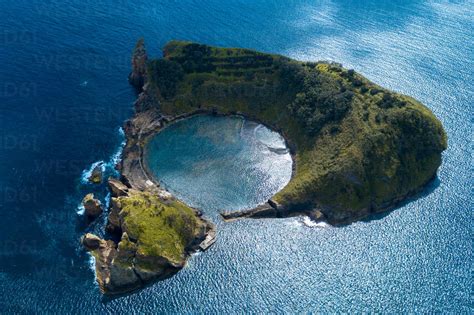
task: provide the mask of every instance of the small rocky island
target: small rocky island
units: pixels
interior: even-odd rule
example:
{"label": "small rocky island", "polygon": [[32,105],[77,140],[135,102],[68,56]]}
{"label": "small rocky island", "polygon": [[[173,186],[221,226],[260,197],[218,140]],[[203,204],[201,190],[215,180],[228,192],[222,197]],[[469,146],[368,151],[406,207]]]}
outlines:
{"label": "small rocky island", "polygon": [[112,195],[110,210],[106,229],[111,235],[120,236],[119,240],[104,240],[92,234],[86,234],[82,239],[83,246],[91,252],[95,259],[96,267],[96,277],[102,292],[106,294],[118,294],[138,289],[153,280],[166,278],[172,275],[184,266],[188,254],[199,249],[204,250],[211,244],[215,236],[213,225],[201,218],[199,213],[167,194],[156,192],[135,190],[124,185],[119,181],[109,178],[109,184]]}
{"label": "small rocky island", "polygon": [[323,220],[333,225],[346,224],[375,213],[391,209],[402,201],[418,192],[435,177],[441,162],[441,153],[447,148],[447,137],[439,120],[422,104],[410,97],[387,90],[371,82],[353,70],[349,70],[336,63],[320,62],[299,62],[283,56],[236,48],[220,48],[189,42],[172,41],[163,48],[163,58],[149,60],[143,40],[139,40],[133,54],[130,82],[140,93],[135,104],[135,114],[124,126],[127,142],[118,168],[121,174],[120,180],[108,179],[112,197],[107,227],[112,240],[103,240],[91,234],[84,235],[82,243],[95,256],[97,279],[103,292],[107,294],[122,293],[141,287],[150,281],[170,276],[183,266],[189,254],[199,249],[204,250],[212,244],[215,238],[215,227],[203,218],[200,212],[185,205],[160,187],[143,162],[145,146],[150,137],[172,122],[195,114],[240,115],[263,124],[278,132],[285,138],[294,160],[293,176],[288,185],[264,204],[254,209],[234,212],[221,212],[225,221],[242,217],[283,217],[305,214],[316,220]]}

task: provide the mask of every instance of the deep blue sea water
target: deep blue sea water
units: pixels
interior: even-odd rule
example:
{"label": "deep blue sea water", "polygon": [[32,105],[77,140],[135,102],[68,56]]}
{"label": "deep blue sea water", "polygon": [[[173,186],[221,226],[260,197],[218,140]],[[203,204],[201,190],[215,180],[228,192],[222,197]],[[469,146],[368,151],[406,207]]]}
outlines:
{"label": "deep blue sea water", "polygon": [[[473,227],[473,175],[474,41],[474,1],[236,1],[166,1],[2,0],[0,7],[0,313],[160,313],[325,312],[346,311],[472,313]],[[225,224],[214,217],[219,229],[218,240],[209,251],[192,257],[187,266],[173,278],[155,284],[135,294],[113,299],[102,298],[95,283],[89,257],[80,247],[77,239],[87,231],[102,232],[103,219],[88,227],[77,212],[80,201],[86,192],[94,191],[105,202],[103,187],[95,188],[82,182],[81,176],[97,161],[104,161],[107,173],[113,173],[112,164],[123,140],[119,127],[131,114],[135,94],[127,82],[131,49],[140,35],[145,38],[150,55],[161,55],[160,48],[171,39],[193,40],[214,45],[244,47],[282,54],[302,60],[333,60],[355,69],[377,83],[421,100],[440,118],[448,133],[449,143],[438,178],[423,196],[386,215],[340,228],[306,227],[300,218],[237,221]]]}

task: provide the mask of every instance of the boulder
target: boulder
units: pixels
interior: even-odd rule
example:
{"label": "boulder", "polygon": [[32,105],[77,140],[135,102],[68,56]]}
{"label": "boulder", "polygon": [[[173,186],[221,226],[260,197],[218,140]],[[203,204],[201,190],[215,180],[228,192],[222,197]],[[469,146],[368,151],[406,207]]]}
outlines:
{"label": "boulder", "polygon": [[128,187],[121,182],[120,180],[112,178],[109,178],[108,181],[108,185],[111,192],[111,196],[114,197],[126,196],[128,193]]}
{"label": "boulder", "polygon": [[283,210],[283,206],[274,200],[273,199],[269,199],[267,202],[270,206],[278,211],[279,211]]}
{"label": "boulder", "polygon": [[89,251],[98,249],[100,245],[102,240],[97,236],[93,234],[89,233],[88,233],[82,237],[81,242],[84,247]]}
{"label": "boulder", "polygon": [[102,164],[97,164],[92,171],[90,176],[89,179],[90,182],[95,184],[99,184],[102,182],[103,172],[102,168]]}
{"label": "boulder", "polygon": [[94,194],[90,193],[85,196],[82,202],[83,205],[85,209],[85,212],[86,216],[93,219],[98,217],[103,211],[100,201],[94,198]]}

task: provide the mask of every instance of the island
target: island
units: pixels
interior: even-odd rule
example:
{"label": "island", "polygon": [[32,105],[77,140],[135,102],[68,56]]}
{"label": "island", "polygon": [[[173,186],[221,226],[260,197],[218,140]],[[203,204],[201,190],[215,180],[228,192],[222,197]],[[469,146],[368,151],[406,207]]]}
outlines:
{"label": "island", "polygon": [[152,189],[144,190],[137,190],[127,186],[117,179],[110,178],[108,184],[112,195],[106,229],[112,237],[110,240],[104,240],[95,235],[88,233],[82,238],[82,245],[91,252],[95,260],[96,277],[101,291],[106,294],[119,294],[129,292],[142,287],[153,280],[164,279],[174,274],[183,267],[189,254],[197,250],[206,250],[213,242],[215,238],[215,229],[213,224],[203,219],[200,212],[186,205],[172,197],[169,193]]}
{"label": "island", "polygon": [[91,234],[84,235],[82,242],[96,259],[96,276],[102,291],[107,294],[123,293],[139,288],[153,280],[166,278],[178,271],[192,252],[206,249],[214,242],[216,234],[214,225],[203,217],[201,212],[184,204],[162,188],[143,162],[147,141],[164,127],[178,120],[197,114],[226,115],[239,115],[265,125],[283,136],[292,155],[294,168],[291,180],[283,189],[265,203],[255,208],[242,211],[221,211],[223,219],[282,217],[302,215],[334,225],[346,224],[395,207],[401,202],[421,191],[435,177],[442,160],[441,154],[447,147],[447,136],[440,122],[429,109],[413,98],[382,88],[351,69],[344,69],[341,64],[330,62],[301,62],[279,55],[264,53],[242,48],[220,48],[191,42],[171,41],[163,49],[163,58],[148,59],[144,42],[141,38],[136,45],[132,58],[132,71],[128,79],[139,93],[133,117],[124,124],[126,143],[119,166],[120,179],[108,179],[112,197],[108,218],[107,230],[112,237],[108,241]]}

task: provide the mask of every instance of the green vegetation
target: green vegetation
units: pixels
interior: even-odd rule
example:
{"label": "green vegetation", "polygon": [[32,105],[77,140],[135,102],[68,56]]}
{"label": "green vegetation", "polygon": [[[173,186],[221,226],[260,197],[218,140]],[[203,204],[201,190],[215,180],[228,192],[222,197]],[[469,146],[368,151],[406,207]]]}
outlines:
{"label": "green vegetation", "polygon": [[[163,201],[157,196],[145,192],[141,193],[137,192],[129,196],[119,198],[121,209],[120,215],[122,219],[122,229],[126,232],[119,245],[119,252],[135,252],[137,257],[142,257],[141,262],[146,262],[148,257],[163,257],[176,264],[180,264],[184,259],[185,249],[194,239],[200,230],[202,223],[198,219],[194,211],[179,201],[173,200],[169,200]],[[126,263],[128,256],[125,254],[122,263]],[[140,265],[140,259],[136,262]]]}
{"label": "green vegetation", "polygon": [[176,86],[178,82],[182,79],[183,75],[183,71],[181,67],[178,63],[164,59],[152,60],[148,65],[149,71],[149,79],[151,83],[159,88],[160,94],[162,97],[167,98],[172,97],[176,92]]}
{"label": "green vegetation", "polygon": [[388,206],[394,201],[412,193],[433,178],[441,162],[441,152],[447,148],[447,138],[441,124],[427,108],[412,98],[389,91],[374,84],[352,70],[344,69],[340,64],[321,62],[298,62],[282,56],[261,53],[245,49],[211,47],[194,43],[174,41],[165,46],[163,59],[149,62],[147,73],[150,84],[149,93],[155,93],[160,101],[160,111],[168,115],[184,114],[200,109],[206,109],[225,114],[239,112],[268,124],[282,133],[296,149],[296,172],[288,185],[272,199],[289,209],[302,210],[321,208],[331,222],[342,222]]}

